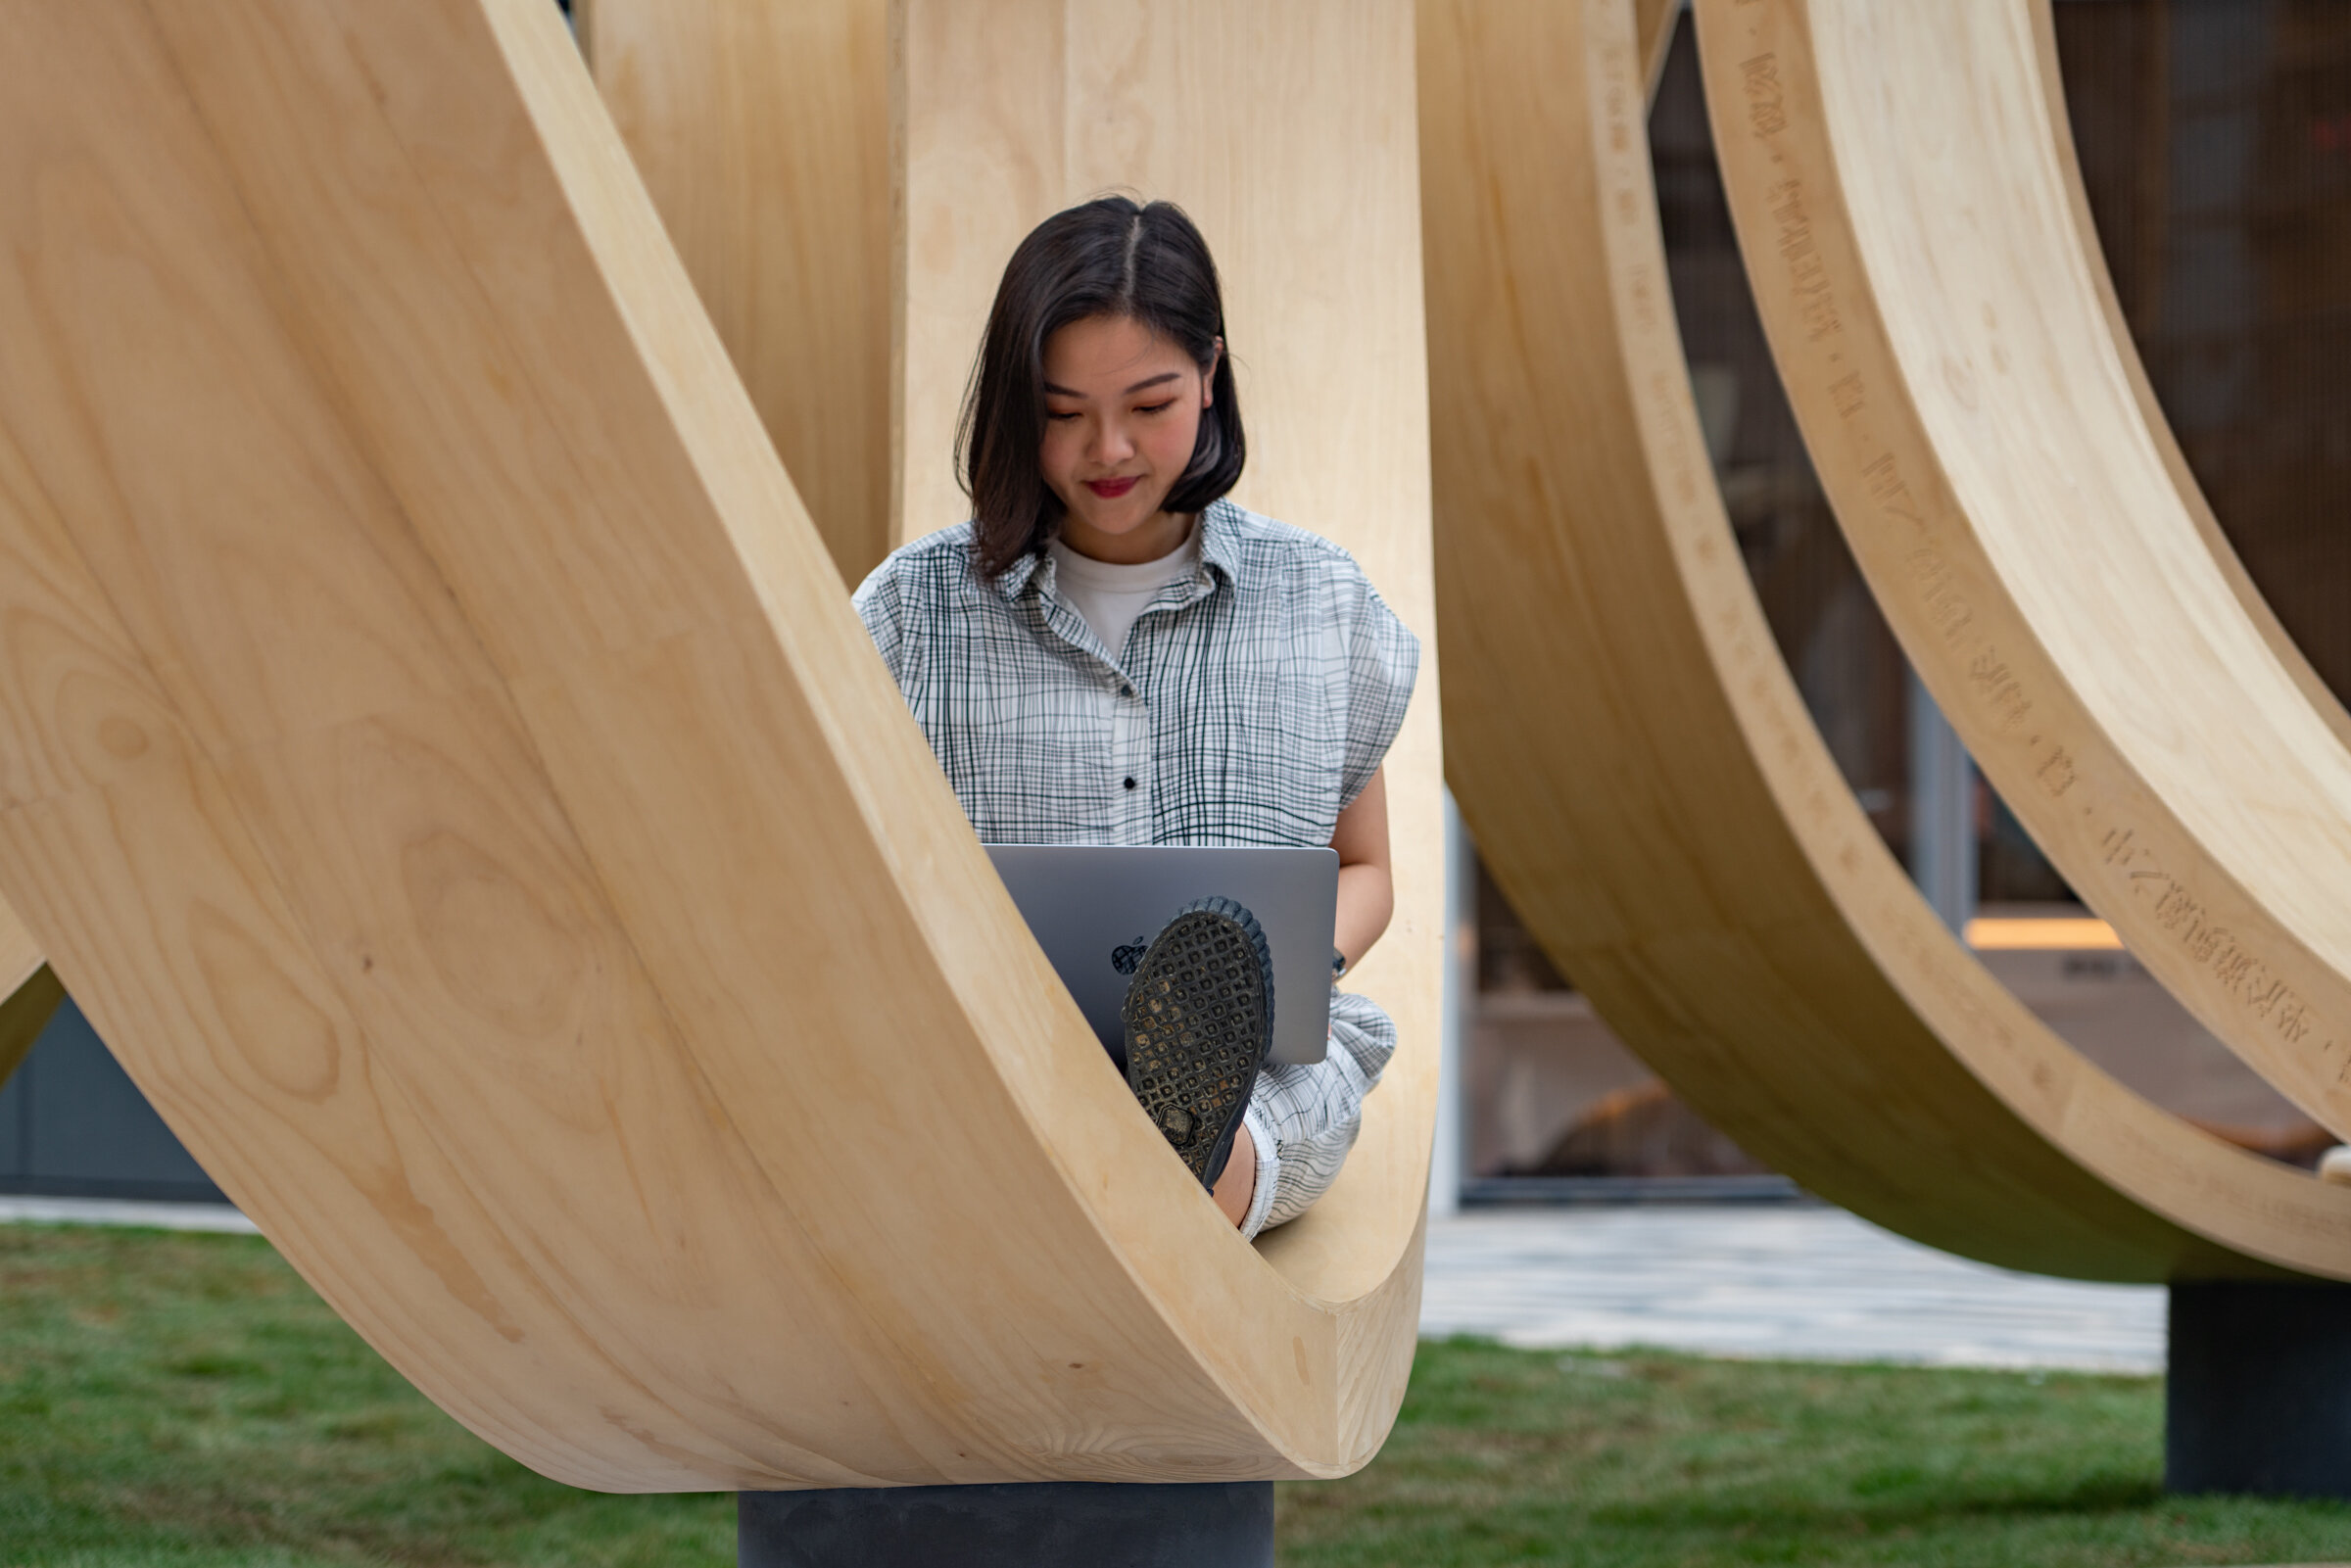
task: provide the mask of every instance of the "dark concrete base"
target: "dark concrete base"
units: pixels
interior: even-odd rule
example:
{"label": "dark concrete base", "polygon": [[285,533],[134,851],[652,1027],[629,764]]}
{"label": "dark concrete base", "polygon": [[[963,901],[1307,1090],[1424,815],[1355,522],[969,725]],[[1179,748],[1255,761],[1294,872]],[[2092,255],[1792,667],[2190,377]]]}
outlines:
{"label": "dark concrete base", "polygon": [[2351,1285],[2215,1281],[2173,1284],[2170,1291],[2165,1486],[2167,1492],[2351,1497]]}
{"label": "dark concrete base", "polygon": [[1274,1504],[1271,1482],[1190,1485],[1016,1484],[739,1494],[739,1568],[1272,1568]]}

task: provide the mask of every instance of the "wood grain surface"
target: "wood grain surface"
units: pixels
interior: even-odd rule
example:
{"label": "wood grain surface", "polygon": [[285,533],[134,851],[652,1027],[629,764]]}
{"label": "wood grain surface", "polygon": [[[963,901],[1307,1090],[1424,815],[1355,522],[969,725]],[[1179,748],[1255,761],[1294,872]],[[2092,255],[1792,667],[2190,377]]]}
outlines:
{"label": "wood grain surface", "polygon": [[25,1057],[65,995],[24,922],[4,903],[0,903],[0,1085],[4,1085]]}
{"label": "wood grain surface", "polygon": [[1448,773],[1488,863],[1537,936],[1627,1040],[1724,1132],[1818,1193],[1918,1240],[2009,1266],[2079,1277],[2147,1280],[2277,1269],[2351,1278],[2351,1203],[2307,1175],[2221,1144],[2134,1096],[2059,1041],[1979,966],[1920,899],[1841,779],[1773,643],[1711,478],[1674,322],[1643,123],[1647,73],[1629,10],[1617,0],[1445,0],[1420,9],[1420,111]]}
{"label": "wood grain surface", "polygon": [[1907,652],[1980,765],[2070,883],[2193,1013],[2276,1087],[2339,1135],[2351,1130],[2351,939],[2338,891],[2351,872],[2351,755],[2216,554],[2116,334],[2050,112],[2044,36],[2025,0],[1955,5],[1704,0],[1698,12],[1709,101],[1734,215],[1783,378],[1841,523]]}
{"label": "wood grain surface", "polygon": [[[554,9],[538,0],[244,0],[154,10],[0,0],[0,889],[173,1131],[330,1304],[444,1409],[544,1474],[611,1491],[1048,1479],[1127,1480],[1337,1474],[1367,1460],[1393,1416],[1413,1340],[1434,1029],[1407,1053],[1340,1190],[1285,1249],[1244,1245],[1160,1141],[1032,944],[883,669]],[[1409,71],[1409,32],[1387,12],[1383,60]]]}
{"label": "wood grain surface", "polygon": [[21,918],[4,903],[0,903],[0,997],[12,994],[24,983],[42,967],[44,960],[38,945]]}
{"label": "wood grain surface", "polygon": [[21,1066],[65,999],[63,987],[47,965],[40,965],[16,989],[0,997],[0,1085],[5,1085],[11,1075]]}
{"label": "wood grain surface", "polygon": [[890,548],[894,287],[893,162],[888,0],[591,0],[575,8],[598,84],[688,270],[793,481],[846,582],[856,584]]}

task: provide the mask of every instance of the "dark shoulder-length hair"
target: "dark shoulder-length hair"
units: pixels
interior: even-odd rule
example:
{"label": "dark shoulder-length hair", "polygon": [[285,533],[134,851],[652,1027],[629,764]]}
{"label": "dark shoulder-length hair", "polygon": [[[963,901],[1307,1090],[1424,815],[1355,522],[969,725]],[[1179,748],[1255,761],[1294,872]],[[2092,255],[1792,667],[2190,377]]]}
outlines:
{"label": "dark shoulder-length hair", "polygon": [[1218,271],[1203,237],[1181,209],[1162,200],[1142,206],[1124,196],[1109,196],[1061,212],[1033,228],[1015,251],[1003,274],[965,398],[955,448],[959,481],[974,505],[976,564],[990,581],[1055,537],[1064,508],[1040,475],[1039,455],[1045,428],[1043,352],[1048,337],[1062,326],[1096,316],[1126,316],[1173,340],[1206,371],[1214,358],[1211,406],[1203,411],[1193,455],[1163,504],[1171,512],[1197,511],[1232,489],[1244,467],[1245,446],[1229,353],[1216,354],[1223,325]]}

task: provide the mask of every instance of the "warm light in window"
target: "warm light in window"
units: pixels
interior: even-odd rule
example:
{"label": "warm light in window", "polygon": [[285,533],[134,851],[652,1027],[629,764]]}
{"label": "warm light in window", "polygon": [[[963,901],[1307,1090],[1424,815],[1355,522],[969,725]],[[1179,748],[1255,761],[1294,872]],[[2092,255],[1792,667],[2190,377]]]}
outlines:
{"label": "warm light in window", "polygon": [[2112,927],[2101,919],[2080,917],[2022,918],[1981,917],[1967,921],[1963,937],[1971,947],[1982,950],[2121,950],[2124,944]]}

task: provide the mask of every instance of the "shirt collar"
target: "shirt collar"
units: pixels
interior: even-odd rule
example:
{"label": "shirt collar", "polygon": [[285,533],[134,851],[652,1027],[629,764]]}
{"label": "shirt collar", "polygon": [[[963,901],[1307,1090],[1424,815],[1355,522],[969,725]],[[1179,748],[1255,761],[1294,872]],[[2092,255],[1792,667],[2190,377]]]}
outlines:
{"label": "shirt collar", "polygon": [[1047,557],[1040,547],[1017,559],[995,580],[995,589],[1008,602],[1016,601]]}
{"label": "shirt collar", "polygon": [[[1218,575],[1227,584],[1237,582],[1240,555],[1233,513],[1237,512],[1236,504],[1222,497],[1204,508],[1198,524],[1201,567]],[[995,582],[996,589],[1008,602],[1016,601],[1046,563],[1046,553],[1040,548],[1015,560]]]}
{"label": "shirt collar", "polygon": [[1200,522],[1201,563],[1204,567],[1213,569],[1228,584],[1237,584],[1241,554],[1237,534],[1238,506],[1227,499],[1220,498],[1203,509]]}

